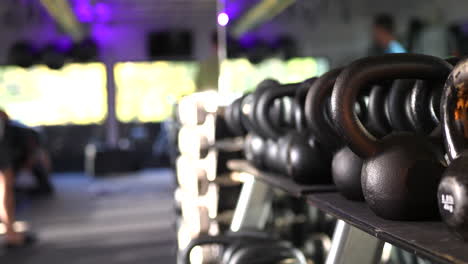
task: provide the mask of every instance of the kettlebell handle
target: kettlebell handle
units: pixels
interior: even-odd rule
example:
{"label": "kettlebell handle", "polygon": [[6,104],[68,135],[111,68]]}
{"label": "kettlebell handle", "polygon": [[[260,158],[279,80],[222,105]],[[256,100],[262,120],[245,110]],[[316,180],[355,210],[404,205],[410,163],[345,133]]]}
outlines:
{"label": "kettlebell handle", "polygon": [[[254,132],[262,137],[266,137],[266,135],[262,134],[257,124],[257,120],[255,118],[255,103],[259,96],[265,91],[272,88],[281,85],[276,80],[272,79],[265,79],[259,83],[254,91],[248,95],[242,101],[242,106],[241,104],[243,116],[245,116],[245,123],[247,131]],[[246,104],[250,107],[245,107]]]}
{"label": "kettlebell handle", "polygon": [[317,80],[317,76],[312,78],[308,79],[302,83],[296,92],[293,103],[294,121],[295,126],[297,131],[302,132],[306,132],[307,128],[305,117],[304,109],[306,97],[311,85]]}
{"label": "kettlebell handle", "polygon": [[272,106],[275,99],[282,97],[292,97],[295,95],[296,91],[300,84],[301,83],[295,83],[291,84],[286,84],[277,86],[265,91],[259,96],[257,101],[254,103],[255,107],[255,113],[259,128],[261,129],[262,133],[273,139],[277,139],[282,136],[282,131],[278,128],[273,125],[269,117],[269,110]]}
{"label": "kettlebell handle", "polygon": [[353,110],[359,90],[375,83],[391,79],[422,79],[432,81],[444,81],[450,73],[452,66],[444,60],[429,55],[413,54],[389,54],[364,58],[351,63],[339,76],[334,86],[331,99],[332,117],[339,131],[353,152],[364,159],[374,155],[381,150],[381,142],[364,127],[357,117]]}
{"label": "kettlebell handle", "polygon": [[465,105],[468,98],[468,73],[467,69],[468,65],[468,58],[458,63],[448,77],[443,90],[440,105],[440,112],[442,127],[444,141],[448,156],[451,161],[460,156],[468,147],[466,132],[464,131],[468,131],[467,120]]}
{"label": "kettlebell handle", "polygon": [[333,150],[331,151],[338,149],[341,144],[338,139],[340,138],[328,120],[326,120],[324,107],[328,107],[327,103],[329,102],[328,97],[331,95],[333,87],[338,76],[342,72],[343,68],[338,68],[329,71],[317,79],[310,87],[307,94],[305,102],[305,117],[307,126],[311,132],[318,140],[320,142]]}

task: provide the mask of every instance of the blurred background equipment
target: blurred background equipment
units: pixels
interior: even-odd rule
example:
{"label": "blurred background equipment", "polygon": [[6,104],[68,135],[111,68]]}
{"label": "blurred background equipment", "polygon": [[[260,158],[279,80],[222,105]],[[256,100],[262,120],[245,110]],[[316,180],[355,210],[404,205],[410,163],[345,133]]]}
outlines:
{"label": "blurred background equipment", "polygon": [[192,56],[192,48],[193,44],[191,32],[187,31],[166,31],[164,32],[157,32],[149,33],[148,38],[148,53],[151,60],[171,59],[175,60],[180,59],[190,59]]}

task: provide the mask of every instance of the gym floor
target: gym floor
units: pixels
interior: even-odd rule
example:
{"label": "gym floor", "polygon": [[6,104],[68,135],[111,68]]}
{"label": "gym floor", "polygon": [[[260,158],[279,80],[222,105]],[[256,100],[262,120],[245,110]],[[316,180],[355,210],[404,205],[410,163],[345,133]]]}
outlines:
{"label": "gym floor", "polygon": [[145,170],[137,173],[101,178],[93,178],[80,174],[58,174],[53,176],[56,190],[56,195],[52,198],[31,201],[21,202],[18,218],[30,222],[32,230],[37,233],[40,239],[39,243],[32,248],[13,251],[6,251],[0,248],[0,263],[33,264],[52,264],[57,263],[78,264],[111,263],[120,264],[175,263],[176,235],[174,227],[173,186],[173,178],[170,170]]}

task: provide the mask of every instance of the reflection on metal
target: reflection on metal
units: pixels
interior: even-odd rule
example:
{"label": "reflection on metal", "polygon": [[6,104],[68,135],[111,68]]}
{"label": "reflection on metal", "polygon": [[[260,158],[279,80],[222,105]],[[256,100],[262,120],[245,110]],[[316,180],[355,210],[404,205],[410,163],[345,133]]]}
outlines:
{"label": "reflection on metal", "polygon": [[326,264],[348,264],[352,263],[367,264],[375,264],[380,263],[383,245],[384,243],[380,240],[348,224],[341,220],[338,220],[332,240],[332,246],[326,261]]}
{"label": "reflection on metal", "polygon": [[234,37],[239,37],[246,32],[265,22],[272,19],[294,3],[295,3],[295,0],[263,0],[248,11],[238,22],[234,27],[232,32]]}
{"label": "reflection on metal", "polygon": [[389,259],[390,260],[392,248],[393,246],[391,244],[387,243],[385,243],[383,248],[381,260],[381,263],[388,263]]}
{"label": "reflection on metal", "polygon": [[51,15],[62,28],[62,29],[72,37],[74,41],[78,42],[82,40],[85,36],[85,32],[83,27],[78,21],[69,4],[69,1],[65,0],[41,0],[41,2],[50,15]]}
{"label": "reflection on metal", "polygon": [[231,177],[232,180],[239,182],[244,183],[251,180],[254,176],[253,176],[250,174],[242,172],[233,172],[230,177]]}

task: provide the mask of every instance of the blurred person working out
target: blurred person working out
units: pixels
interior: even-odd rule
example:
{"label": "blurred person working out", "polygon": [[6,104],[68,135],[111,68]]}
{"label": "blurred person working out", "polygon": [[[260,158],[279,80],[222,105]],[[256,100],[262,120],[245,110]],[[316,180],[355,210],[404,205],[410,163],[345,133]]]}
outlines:
{"label": "blurred person working out", "polygon": [[[0,110],[0,219],[5,227],[5,242],[6,248],[19,248],[28,246],[34,243],[36,239],[34,235],[30,233],[17,232],[14,227],[15,219],[15,194],[14,189],[15,185],[16,171],[21,167],[27,166],[34,163],[35,147],[31,137],[27,136],[26,130],[21,130],[13,126],[8,116],[4,111]],[[20,140],[23,144],[17,144]]]}

